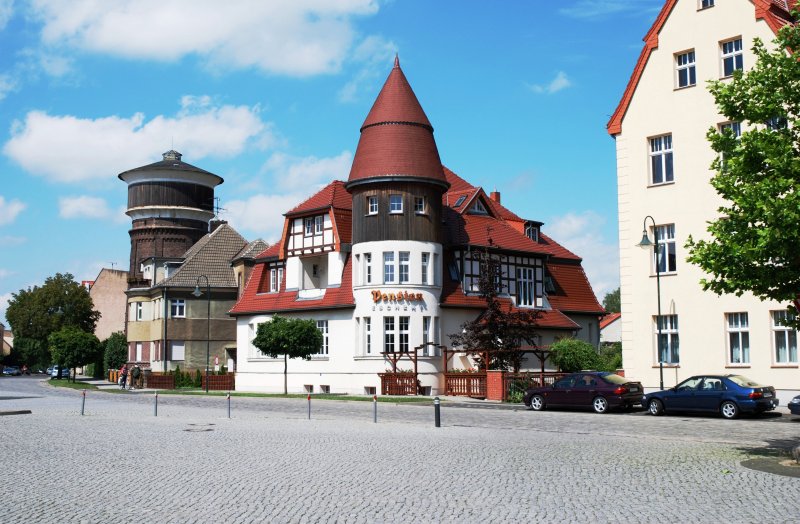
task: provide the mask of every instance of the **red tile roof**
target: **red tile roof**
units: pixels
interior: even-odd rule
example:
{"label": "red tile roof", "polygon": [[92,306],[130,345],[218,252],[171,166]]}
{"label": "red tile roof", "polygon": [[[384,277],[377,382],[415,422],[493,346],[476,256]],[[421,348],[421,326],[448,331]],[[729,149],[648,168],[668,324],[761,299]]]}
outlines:
{"label": "red tile roof", "polygon": [[605,328],[617,320],[621,318],[621,313],[609,313],[601,318],[599,325],[600,330],[605,329]]}
{"label": "red tile roof", "polygon": [[580,264],[573,262],[566,262],[558,263],[551,260],[546,263],[547,269],[554,282],[557,291],[548,294],[548,299],[552,307],[563,312],[575,312],[603,314],[605,311],[598,301]]}
{"label": "red tile roof", "polygon": [[332,207],[338,209],[352,209],[352,197],[344,187],[345,182],[335,180],[323,188],[303,202],[286,213],[285,216],[296,215],[328,208]]}
{"label": "red tile roof", "polygon": [[[622,121],[653,49],[658,48],[658,35],[678,0],[667,0],[661,10],[655,21],[643,39],[645,43],[622,97],[615,111],[607,124],[607,132],[613,136],[622,132]],[[753,0],[756,20],[764,19],[773,32],[777,33],[779,29],[791,21],[789,10],[796,6],[798,0]]]}

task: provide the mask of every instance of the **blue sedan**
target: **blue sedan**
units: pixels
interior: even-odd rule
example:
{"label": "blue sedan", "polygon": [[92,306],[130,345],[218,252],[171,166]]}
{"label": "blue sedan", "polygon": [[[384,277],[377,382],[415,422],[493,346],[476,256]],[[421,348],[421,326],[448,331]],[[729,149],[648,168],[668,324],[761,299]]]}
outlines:
{"label": "blue sedan", "polygon": [[778,405],[774,388],[770,386],[763,386],[740,375],[703,375],[689,378],[670,389],[655,392],[645,395],[643,404],[651,414],[656,416],[673,412],[700,412],[719,413],[726,419],[736,418],[742,413],[761,413],[775,409]]}
{"label": "blue sedan", "polygon": [[796,396],[788,403],[788,407],[790,411],[793,415],[800,415],[800,395],[797,396]]}

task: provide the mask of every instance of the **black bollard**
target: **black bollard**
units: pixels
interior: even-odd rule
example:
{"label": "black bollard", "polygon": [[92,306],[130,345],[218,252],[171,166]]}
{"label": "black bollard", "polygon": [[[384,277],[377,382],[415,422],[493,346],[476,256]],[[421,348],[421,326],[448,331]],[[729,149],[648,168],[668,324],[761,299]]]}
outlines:
{"label": "black bollard", "polygon": [[311,396],[309,393],[307,397],[308,403],[308,418],[310,421],[311,417]]}
{"label": "black bollard", "polygon": [[228,417],[230,420],[231,416],[231,395],[229,391],[227,394],[228,413]]}
{"label": "black bollard", "polygon": [[85,415],[84,414],[84,410],[86,397],[86,390],[82,391],[82,397],[81,416]]}
{"label": "black bollard", "polygon": [[373,394],[373,415],[374,423],[377,423],[377,396]]}
{"label": "black bollard", "polygon": [[154,416],[156,416],[157,418],[158,404],[158,391],[156,391],[154,397]]}
{"label": "black bollard", "polygon": [[440,401],[439,397],[435,397],[434,401],[435,419],[435,427],[441,427],[440,414]]}

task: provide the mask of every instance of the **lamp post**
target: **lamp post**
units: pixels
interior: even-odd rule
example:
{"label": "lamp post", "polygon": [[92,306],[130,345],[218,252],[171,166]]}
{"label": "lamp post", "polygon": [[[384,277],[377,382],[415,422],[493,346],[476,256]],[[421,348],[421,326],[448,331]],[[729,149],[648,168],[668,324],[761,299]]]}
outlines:
{"label": "lamp post", "polygon": [[[659,248],[659,243],[655,220],[649,215],[644,218],[642,238],[638,246],[644,249],[648,249],[652,246],[653,248],[656,273],[657,291],[657,347],[659,366],[660,390],[664,390],[663,368],[664,360],[662,346],[662,329],[661,306],[660,279]],[[648,218],[652,222],[655,242],[651,242],[647,230],[647,222]]]}
{"label": "lamp post", "polygon": [[199,275],[197,278],[195,290],[191,294],[198,298],[203,294],[199,286],[200,279],[205,279],[207,304],[207,333],[206,342],[207,349],[205,375],[205,390],[207,394],[209,390],[209,371],[210,349],[210,284],[207,276],[203,275]]}

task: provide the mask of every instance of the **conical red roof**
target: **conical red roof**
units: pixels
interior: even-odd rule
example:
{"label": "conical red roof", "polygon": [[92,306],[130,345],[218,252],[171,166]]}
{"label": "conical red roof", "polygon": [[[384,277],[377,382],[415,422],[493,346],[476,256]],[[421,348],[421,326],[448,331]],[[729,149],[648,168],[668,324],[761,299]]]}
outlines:
{"label": "conical red roof", "polygon": [[399,60],[395,57],[395,64],[361,128],[361,135],[348,180],[348,187],[366,182],[408,179],[424,179],[448,187],[446,181],[430,123],[400,67]]}

